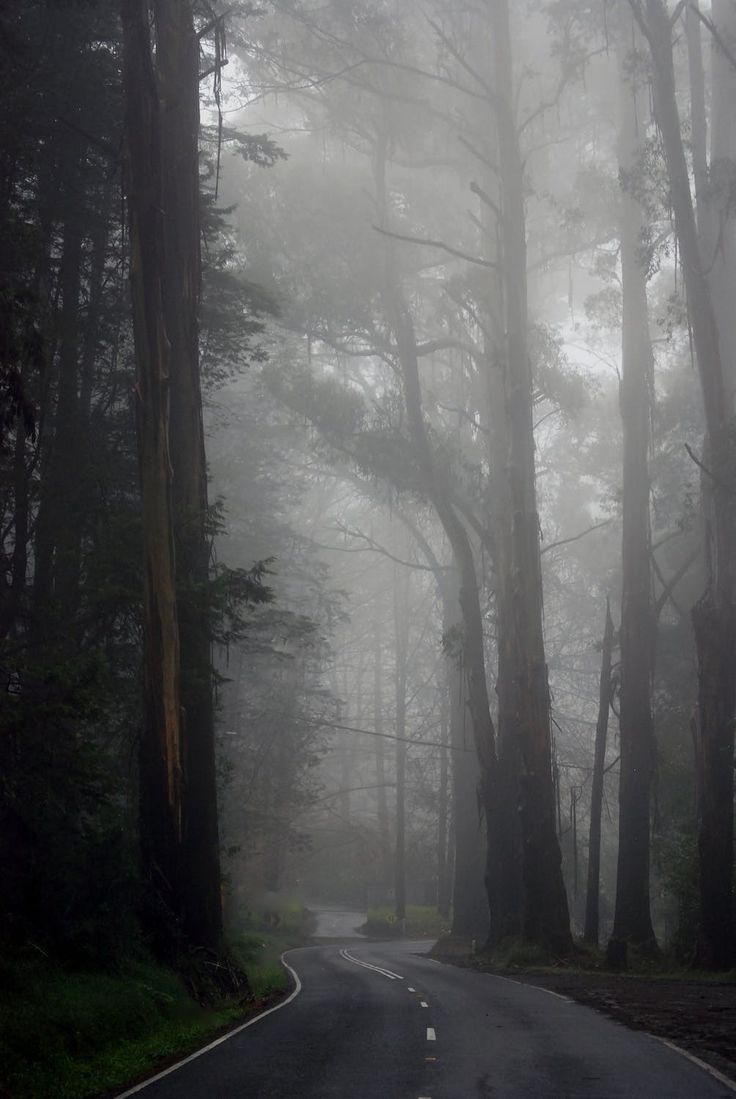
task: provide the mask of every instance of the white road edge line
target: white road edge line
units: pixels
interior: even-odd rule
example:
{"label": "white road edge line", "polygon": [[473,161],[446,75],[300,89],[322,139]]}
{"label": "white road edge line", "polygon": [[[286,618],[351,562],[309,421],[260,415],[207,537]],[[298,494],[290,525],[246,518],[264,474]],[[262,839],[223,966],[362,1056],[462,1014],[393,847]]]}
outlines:
{"label": "white road edge line", "polygon": [[487,974],[498,980],[517,985],[532,988],[545,993],[568,1003],[575,1003],[571,998],[540,986],[534,985],[529,982],[525,982],[496,974]]}
{"label": "white road edge line", "polygon": [[371,964],[356,958],[350,954],[346,948],[340,949],[340,956],[344,959],[354,964],[378,973],[390,979],[404,980],[403,976],[383,968]]}
{"label": "white road edge line", "polygon": [[434,1028],[427,1028],[426,1035],[426,1041],[436,1041],[436,1033]]}
{"label": "white road edge line", "polygon": [[[651,1037],[673,1050],[700,1068],[724,1086],[732,1093],[736,1094],[736,1083],[711,1065],[673,1042],[660,1036],[645,1032]],[[496,974],[492,974],[496,979],[519,985],[525,984],[529,987],[533,987],[565,1001],[569,1003],[575,1002],[571,998],[563,996],[550,990]]]}
{"label": "white road edge line", "polygon": [[298,973],[285,961],[287,951],[280,958],[281,963],[294,980],[295,988],[287,998],[274,1006],[264,1011],[180,1061],[130,1089],[116,1096],[115,1099],[124,1099],[142,1091],[150,1085],[173,1073],[182,1067],[219,1046],[248,1028],[259,1022],[267,1016],[287,1006],[298,996],[302,989],[302,985]]}
{"label": "white road edge line", "polygon": [[733,1093],[736,1093],[736,1083],[724,1074],[703,1060],[671,1041],[657,1035],[651,1034],[648,1035],[679,1054],[704,1071]]}

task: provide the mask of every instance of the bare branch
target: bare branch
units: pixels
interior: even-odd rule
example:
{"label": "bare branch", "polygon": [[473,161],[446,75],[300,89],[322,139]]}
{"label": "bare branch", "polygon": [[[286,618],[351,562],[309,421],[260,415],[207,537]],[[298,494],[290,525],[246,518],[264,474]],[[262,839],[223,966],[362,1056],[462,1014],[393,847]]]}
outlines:
{"label": "bare branch", "polygon": [[679,1],[670,19],[670,24],[673,28],[677,21],[682,13],[688,1],[689,0],[679,0]]}
{"label": "bare branch", "polygon": [[609,520],[594,525],[576,535],[569,538],[559,540],[544,546],[541,550],[542,555],[556,548],[576,542],[580,540],[589,534],[609,526],[613,520]]}
{"label": "bare branch", "polygon": [[215,16],[209,21],[197,32],[196,36],[199,41],[208,36],[215,27],[223,22],[233,11],[235,7],[234,4],[221,13]]}
{"label": "bare branch", "polygon": [[474,359],[478,358],[481,354],[479,350],[474,344],[468,343],[452,337],[446,337],[427,342],[423,344],[418,344],[416,348],[417,357],[424,357],[443,350],[456,350],[468,355]]}
{"label": "bare branch", "polygon": [[503,217],[499,206],[483,188],[475,182],[470,182],[470,191],[482,200],[481,201],[491,209],[499,220]]}
{"label": "bare branch", "polygon": [[470,263],[487,268],[495,269],[497,265],[491,261],[474,256],[438,240],[424,238],[401,234],[373,225],[373,229],[380,234],[389,238],[408,243],[437,248],[455,257]]}
{"label": "bare branch", "polygon": [[652,37],[641,7],[640,0],[629,0],[629,4],[631,8],[633,16],[642,33],[647,39],[651,46],[652,42]]}
{"label": "bare branch", "polygon": [[467,61],[457,49],[441,29],[431,18],[427,17],[428,22],[450,54],[458,63],[479,85],[484,91],[492,103],[496,103],[497,99],[495,90]]}
{"label": "bare branch", "polygon": [[495,561],[497,552],[494,538],[490,530],[482,524],[468,503],[458,496],[457,492],[453,492],[452,501],[454,507],[468,525],[477,535],[493,561]]}
{"label": "bare branch", "polygon": [[199,75],[199,79],[200,83],[212,75],[220,71],[229,64],[227,57],[209,67]]}
{"label": "bare branch", "polygon": [[603,773],[604,775],[613,769],[620,760],[620,754],[609,764],[605,767]]}
{"label": "bare branch", "polygon": [[736,57],[723,38],[714,22],[702,12],[697,5],[691,3],[689,6],[691,11],[696,15],[709,31],[720,49],[726,57],[732,67],[736,70]]}
{"label": "bare branch", "polygon": [[699,545],[687,556],[669,580],[665,582],[658,564],[654,559],[654,566],[660,581],[663,585],[663,589],[655,603],[655,615],[659,617],[667,601],[671,600],[673,605],[681,616],[683,613],[672,597],[673,591],[686,574],[697,559],[700,552]]}
{"label": "bare branch", "polygon": [[735,495],[733,487],[729,485],[713,473],[695,454],[691,447],[686,442],[685,448],[692,461],[709,477],[712,482],[724,491],[731,496]]}
{"label": "bare branch", "polygon": [[458,135],[458,140],[467,150],[490,170],[494,174],[498,174],[498,166],[488,157],[479,150],[468,140],[463,135]]}
{"label": "bare branch", "polygon": [[399,558],[371,537],[360,530],[355,530],[338,524],[333,531],[366,543],[361,547],[350,548],[335,546],[330,548],[342,552],[375,552],[406,568],[428,572],[435,572],[429,566]]}

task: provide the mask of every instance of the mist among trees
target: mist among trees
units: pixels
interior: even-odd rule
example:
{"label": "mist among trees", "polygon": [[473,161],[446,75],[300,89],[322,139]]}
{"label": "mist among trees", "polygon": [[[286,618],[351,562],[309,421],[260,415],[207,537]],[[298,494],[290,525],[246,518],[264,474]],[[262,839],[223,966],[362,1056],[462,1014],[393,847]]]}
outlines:
{"label": "mist among trees", "polygon": [[182,974],[199,1003],[246,1003],[260,995],[249,937],[284,926],[290,905],[360,910],[386,935],[434,934],[460,955],[517,952],[565,965],[582,954],[623,970],[643,959],[724,972],[735,964],[733,802],[736,705],[736,5],[730,0],[496,0],[462,5],[441,0],[268,0],[263,5],[175,0],[27,0],[0,13],[0,500],[2,531],[0,766],[0,969],[8,981],[45,980],[39,973],[124,973],[144,963]]}

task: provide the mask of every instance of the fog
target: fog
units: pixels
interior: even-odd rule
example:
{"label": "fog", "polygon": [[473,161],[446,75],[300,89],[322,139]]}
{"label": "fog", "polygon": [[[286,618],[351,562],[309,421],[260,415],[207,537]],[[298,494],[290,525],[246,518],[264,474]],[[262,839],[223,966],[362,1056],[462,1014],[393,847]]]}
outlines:
{"label": "fog", "polygon": [[[287,985],[277,958],[308,940],[362,934],[400,944],[427,938],[437,955],[499,968],[535,962],[641,972],[641,966],[726,971],[734,964],[733,847],[736,591],[733,424],[736,389],[736,5],[728,0],[401,0],[273,0],[252,4],[35,0],[0,15],[4,105],[0,108],[0,502],[2,507],[0,863],[6,883],[0,926],[0,964],[43,984],[52,974],[116,973],[127,990],[135,964],[183,975],[186,1002],[270,1004]],[[47,1094],[55,1060],[24,1085],[24,1052],[9,1058],[9,1095]],[[401,953],[358,963],[398,979]],[[141,1066],[96,1079],[97,1091],[124,1084]]]}
{"label": "fog", "polygon": [[[265,321],[263,368],[228,380],[208,401],[210,468],[232,525],[217,545],[225,561],[241,564],[268,552],[258,529],[243,543],[239,524],[255,525],[248,463],[238,478],[228,457],[242,449],[242,403],[268,422],[263,449],[291,544],[275,550],[277,603],[313,620],[326,649],[303,679],[302,654],[292,659],[294,712],[253,703],[254,685],[273,665],[260,655],[232,677],[224,696],[239,700],[240,735],[226,749],[256,759],[269,720],[292,742],[290,762],[317,751],[266,805],[236,784],[225,792],[227,821],[247,839],[238,856],[243,897],[262,887],[405,918],[405,905],[438,906],[446,932],[485,942],[490,922],[481,879],[490,809],[484,806],[463,636],[468,627],[459,599],[463,545],[472,554],[472,596],[482,623],[486,707],[480,735],[517,774],[507,811],[519,818],[528,779],[543,782],[546,807],[537,826],[554,831],[542,860],[561,863],[571,927],[582,936],[587,893],[600,889],[600,939],[606,942],[614,925],[619,819],[621,652],[617,635],[610,686],[611,710],[603,767],[600,884],[586,880],[606,600],[610,599],[617,632],[622,618],[622,515],[628,503],[630,580],[625,601],[647,652],[635,652],[629,734],[647,759],[638,805],[654,803],[652,876],[633,869],[647,913],[633,938],[672,943],[682,915],[671,876],[694,829],[690,720],[698,683],[687,614],[704,584],[698,517],[699,470],[684,447],[703,438],[698,390],[661,143],[653,117],[647,44],[628,5],[533,5],[511,10],[509,71],[499,71],[491,9],[337,4],[292,10],[286,4],[244,26],[222,83],[225,127],[270,135],[286,156],[269,169],[223,146],[219,198],[229,208],[242,274],[272,294],[277,315]],[[525,312],[522,354],[531,365],[529,401],[513,425],[515,347],[513,294]],[[499,905],[497,939],[536,924],[518,893]],[[523,714],[524,698],[545,660],[549,714]],[[511,82],[516,139],[509,153],[497,107],[503,79]],[[543,604],[513,607],[536,581],[535,553],[541,557]],[[535,527],[524,550],[512,544],[519,507]],[[634,391],[633,426],[622,427],[624,370]],[[634,860],[649,860],[649,841],[637,823]],[[646,294],[647,331],[626,298]],[[533,437],[534,478],[518,467]],[[418,357],[418,398],[408,376],[413,349]],[[622,340],[623,309],[629,311],[632,336]],[[624,500],[624,447],[632,467]],[[502,622],[504,587],[512,622]],[[504,173],[498,158],[520,159]]]}

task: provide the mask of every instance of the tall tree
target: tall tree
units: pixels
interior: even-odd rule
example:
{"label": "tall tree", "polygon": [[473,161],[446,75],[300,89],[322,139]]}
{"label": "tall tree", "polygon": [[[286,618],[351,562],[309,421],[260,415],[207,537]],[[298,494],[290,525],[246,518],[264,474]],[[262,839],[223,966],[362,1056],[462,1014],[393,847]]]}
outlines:
{"label": "tall tree", "polygon": [[[220,943],[221,919],[210,661],[206,598],[209,556],[205,534],[206,482],[200,394],[197,314],[200,281],[198,140],[199,124],[199,49],[191,5],[162,0],[122,0],[126,133],[131,231],[131,277],[137,374],[136,388],[145,558],[145,719],[141,755],[141,840],[151,903],[149,913],[157,948],[164,953],[176,948],[171,925],[187,942],[212,947]],[[151,16],[155,27],[155,48],[151,33]]]}
{"label": "tall tree", "polygon": [[602,816],[606,746],[611,698],[612,655],[614,638],[614,626],[610,610],[610,599],[607,597],[604,631],[602,643],[598,717],[596,725],[594,760],[591,789],[590,822],[588,856],[588,867],[584,932],[584,941],[597,945],[599,940],[601,828]]}
{"label": "tall tree", "polygon": [[526,219],[524,201],[524,170],[514,106],[513,51],[508,0],[492,0],[490,16],[493,41],[493,65],[500,182],[504,341],[503,370],[508,446],[506,466],[511,519],[509,579],[500,583],[506,591],[504,620],[511,631],[506,669],[511,685],[518,751],[523,895],[522,926],[524,937],[563,951],[571,945],[567,899],[562,876],[561,857],[555,822],[555,804],[552,774],[549,689],[543,637],[543,603],[533,415],[533,371],[528,345],[528,305]]}
{"label": "tall tree", "polygon": [[630,11],[622,6],[617,34],[617,48],[621,103],[618,155],[621,182],[620,221],[622,298],[622,360],[620,404],[623,433],[622,598],[620,637],[621,669],[620,700],[620,723],[619,839],[616,898],[613,937],[649,948],[657,947],[650,912],[650,798],[655,765],[654,726],[651,703],[656,625],[654,614],[649,508],[650,484],[648,461],[654,364],[650,337],[646,281],[641,244],[644,225],[643,212],[635,194],[635,180],[642,153],[638,127],[638,95],[630,55],[634,26]]}
{"label": "tall tree", "polygon": [[409,596],[410,574],[406,568],[401,568],[400,573],[395,565],[394,573],[395,688],[396,781],[396,831],[394,869],[395,911],[397,920],[403,931],[406,917],[406,822],[407,710],[407,671],[409,639]]}
{"label": "tall tree", "polygon": [[697,959],[704,967],[727,968],[733,956],[733,769],[736,674],[732,656],[736,635],[736,516],[734,506],[734,439],[729,390],[721,352],[719,332],[706,266],[699,241],[677,99],[672,37],[673,25],[665,0],[646,0],[646,8],[632,0],[634,11],[651,49],[655,115],[665,152],[675,224],[681,254],[708,436],[701,466],[706,532],[707,584],[703,594],[692,613],[698,661],[698,712],[695,730],[695,753],[698,789],[700,918]]}
{"label": "tall tree", "polygon": [[170,0],[155,0],[157,78],[161,105],[164,206],[164,257],[163,300],[170,369],[170,439],[180,650],[185,792],[182,840],[186,898],[185,929],[194,943],[216,947],[222,934],[215,756],[212,666],[208,594],[211,549],[207,531],[207,483],[199,357],[199,310],[201,289],[199,155],[199,44],[191,4]]}

